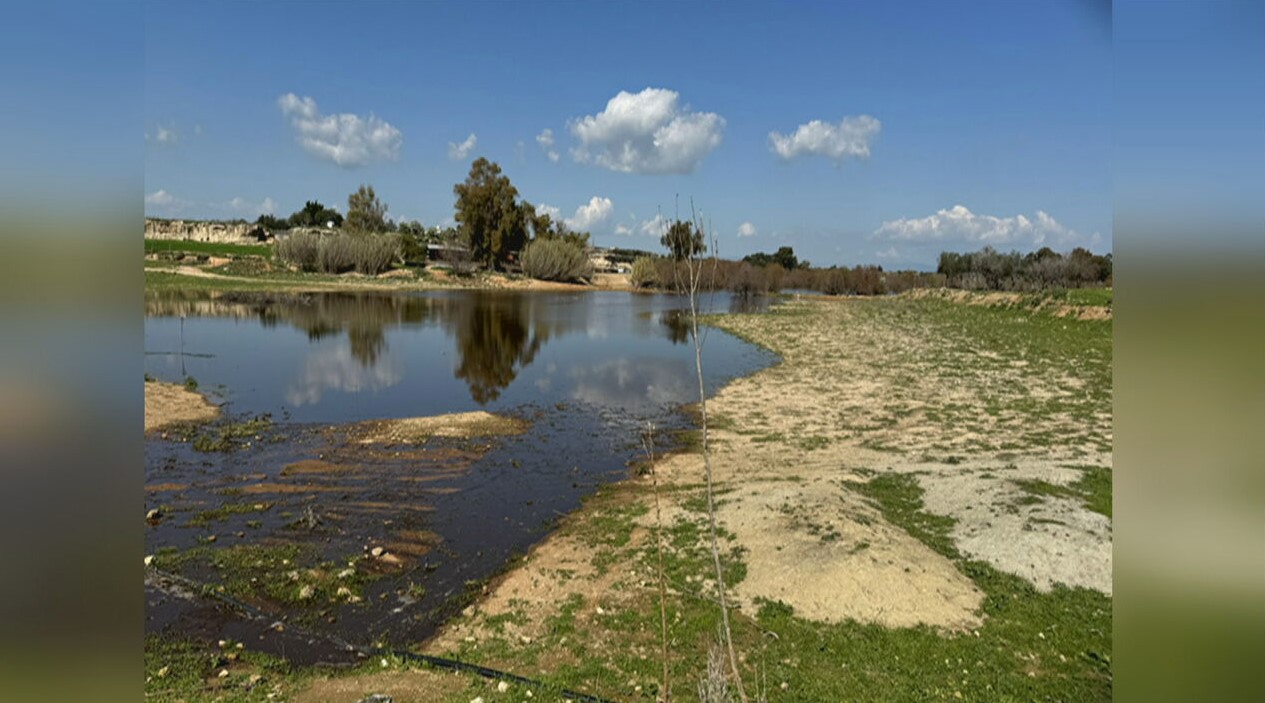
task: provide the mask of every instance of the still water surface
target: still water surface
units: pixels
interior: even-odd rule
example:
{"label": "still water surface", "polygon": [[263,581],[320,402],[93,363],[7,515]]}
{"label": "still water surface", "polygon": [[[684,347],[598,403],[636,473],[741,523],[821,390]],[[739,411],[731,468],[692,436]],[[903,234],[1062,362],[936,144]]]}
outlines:
{"label": "still water surface", "polygon": [[[687,426],[679,405],[697,401],[698,387],[681,297],[619,293],[512,293],[456,291],[408,295],[361,294],[165,296],[148,299],[145,326],[146,374],[175,383],[192,376],[234,419],[269,414],[284,439],[223,452],[196,452],[189,443],[152,437],[146,442],[146,482],[148,507],[165,506],[172,516],[148,527],[146,550],[204,548],[211,532],[216,550],[269,542],[308,544],[334,562],[363,552],[371,544],[398,544],[402,535],[433,534],[436,546],[367,588],[364,603],[339,607],[320,628],[350,641],[382,640],[406,645],[423,640],[461,605],[466,584],[489,577],[548,533],[552,524],[602,484],[628,475],[628,464],[641,458],[641,434],[649,420],[663,431]],[[527,419],[529,431],[476,447],[429,442],[429,454],[371,453],[357,448],[338,428],[363,420],[424,416],[481,409]],[[293,641],[219,610],[147,586],[147,629],[215,640],[226,637],[300,660],[330,660],[330,650]],[[771,354],[713,328],[705,332],[704,363],[707,392],[776,361]],[[244,499],[268,501],[268,511],[222,517],[199,526],[189,516]],[[341,458],[354,470],[296,479],[285,470],[296,462]],[[720,295],[703,300],[711,312],[749,311],[761,303]],[[220,574],[195,570],[187,576],[214,582]],[[320,516],[318,529],[302,528],[303,515]]]}

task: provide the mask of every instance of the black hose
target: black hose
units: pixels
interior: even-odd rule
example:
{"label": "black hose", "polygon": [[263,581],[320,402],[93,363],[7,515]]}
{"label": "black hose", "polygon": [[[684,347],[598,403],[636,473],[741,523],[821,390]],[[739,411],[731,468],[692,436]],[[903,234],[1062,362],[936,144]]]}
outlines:
{"label": "black hose", "polygon": [[[547,684],[521,676],[462,661],[412,652],[388,647],[378,648],[361,647],[335,636],[291,626],[292,631],[309,638],[325,640],[349,651],[354,651],[365,656],[391,656],[406,660],[422,663],[434,668],[476,674],[484,678],[499,680],[527,686],[548,689],[552,687]],[[237,598],[209,587],[204,584],[177,574],[165,571],[151,565],[145,568],[157,577],[180,585],[202,595],[208,595],[255,619],[264,620],[273,619],[267,613]],[[582,703],[613,703],[594,695],[562,689],[560,695]]]}

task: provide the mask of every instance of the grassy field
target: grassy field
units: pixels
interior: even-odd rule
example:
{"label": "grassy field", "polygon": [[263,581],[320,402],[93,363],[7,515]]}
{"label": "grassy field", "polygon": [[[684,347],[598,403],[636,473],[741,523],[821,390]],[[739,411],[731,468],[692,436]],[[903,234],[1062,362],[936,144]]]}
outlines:
{"label": "grassy field", "polygon": [[[1112,321],[1062,318],[1027,307],[988,307],[935,300],[895,299],[789,302],[766,314],[725,316],[714,323],[780,354],[783,363],[725,387],[709,404],[718,481],[717,507],[736,640],[748,693],[763,692],[769,701],[1108,701],[1112,695],[1112,602],[1110,587]],[[551,537],[488,588],[485,598],[422,649],[545,681],[535,695],[551,701],[560,687],[625,701],[662,699],[657,537],[662,536],[672,700],[693,700],[718,625],[697,444],[661,461],[659,489],[645,476],[604,488],[560,524]],[[147,649],[147,690],[155,700],[265,700],[266,694],[316,701],[336,690],[348,700],[383,691],[401,702],[493,700],[501,694],[486,680],[425,670],[391,658],[339,675],[296,669],[256,655],[220,680],[223,656],[180,643],[157,642]],[[911,601],[889,600],[911,583],[927,586]],[[974,600],[940,602],[940,590],[972,593]],[[249,684],[261,671],[271,686]]]}
{"label": "grassy field", "polygon": [[273,256],[273,246],[266,244],[252,245],[224,243],[201,242],[188,240],[166,240],[144,239],[145,254],[166,253],[171,252],[223,257],[238,257],[242,256],[269,257]]}

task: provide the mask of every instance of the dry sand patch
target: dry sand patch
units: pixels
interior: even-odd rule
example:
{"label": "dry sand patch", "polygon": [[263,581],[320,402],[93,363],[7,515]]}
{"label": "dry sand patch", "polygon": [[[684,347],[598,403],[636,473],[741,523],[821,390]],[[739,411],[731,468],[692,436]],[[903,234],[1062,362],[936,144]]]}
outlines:
{"label": "dry sand patch", "polygon": [[203,395],[178,384],[153,381],[145,381],[145,432],[160,428],[180,424],[209,422],[219,416],[219,408],[211,404]]}

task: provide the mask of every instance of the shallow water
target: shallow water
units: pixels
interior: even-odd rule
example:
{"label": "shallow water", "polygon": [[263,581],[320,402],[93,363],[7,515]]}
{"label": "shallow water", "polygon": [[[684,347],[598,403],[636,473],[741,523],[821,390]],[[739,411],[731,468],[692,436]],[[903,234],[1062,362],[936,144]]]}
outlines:
{"label": "shallow water", "polygon": [[[641,458],[641,434],[650,420],[662,431],[686,426],[679,405],[696,401],[698,390],[681,297],[608,292],[534,293],[460,291],[407,295],[362,294],[167,296],[147,300],[145,371],[156,379],[179,382],[190,376],[234,418],[269,414],[274,423],[261,439],[227,452],[197,452],[188,441],[150,437],[146,449],[147,508],[163,505],[170,515],[148,528],[147,554],[168,546],[188,550],[215,534],[214,550],[259,543],[304,543],[334,561],[362,554],[371,544],[399,544],[402,535],[427,534],[430,542],[398,569],[367,586],[364,604],[340,606],[321,617],[320,630],[354,641],[385,640],[405,645],[425,638],[462,603],[464,584],[487,578],[548,533],[549,526],[602,484],[628,475],[628,464]],[[531,424],[523,435],[468,441],[432,440],[414,451],[369,451],[349,440],[346,422],[420,416],[481,409],[521,417]],[[149,628],[203,637],[243,632],[243,623],[225,613],[219,622],[201,605],[147,587]],[[774,362],[772,355],[716,329],[705,331],[704,364],[707,391]],[[267,503],[268,510],[224,516],[204,525],[190,518],[218,506],[251,501]],[[287,648],[295,658],[327,659],[327,650],[273,642],[261,631],[259,649]],[[285,467],[313,459],[334,463],[338,470],[297,477]],[[708,310],[750,310],[752,301],[722,295],[703,300]],[[425,596],[401,593],[407,583],[425,587]],[[214,571],[194,569],[188,576],[215,581]],[[302,528],[304,515],[318,515],[319,527]]]}

